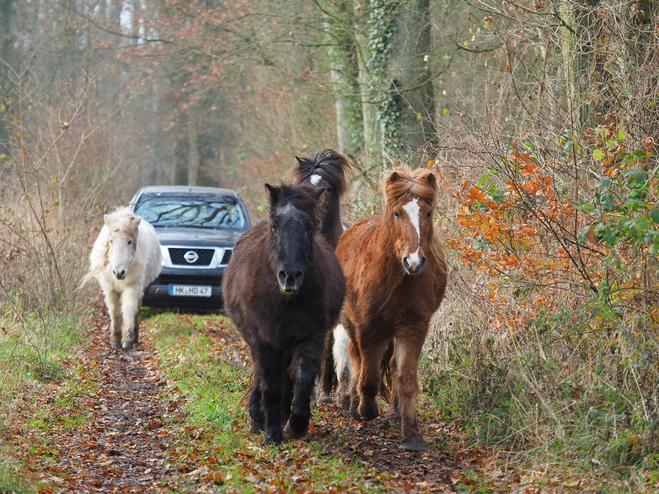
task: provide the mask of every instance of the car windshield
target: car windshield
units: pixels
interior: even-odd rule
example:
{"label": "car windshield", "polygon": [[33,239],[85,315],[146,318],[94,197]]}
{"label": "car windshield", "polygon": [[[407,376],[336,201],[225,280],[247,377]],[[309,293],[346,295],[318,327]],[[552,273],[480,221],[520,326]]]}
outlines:
{"label": "car windshield", "polygon": [[155,227],[165,228],[170,227],[183,227],[217,229],[241,229],[245,227],[246,220],[242,210],[236,199],[230,196],[190,196],[158,194],[149,194],[141,197],[135,207],[135,213],[145,219]]}

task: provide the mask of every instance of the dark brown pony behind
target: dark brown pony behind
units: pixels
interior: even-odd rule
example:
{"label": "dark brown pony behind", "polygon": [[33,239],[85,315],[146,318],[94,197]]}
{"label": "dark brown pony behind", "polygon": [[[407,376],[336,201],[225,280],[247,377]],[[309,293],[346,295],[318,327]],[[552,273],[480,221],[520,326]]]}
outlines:
{"label": "dark brown pony behind", "polygon": [[314,158],[296,157],[298,165],[292,169],[290,173],[294,183],[302,184],[324,189],[323,199],[320,209],[319,217],[321,221],[320,232],[332,247],[336,248],[343,231],[340,212],[340,199],[347,189],[346,172],[351,168],[346,158],[339,153],[331,149],[326,149],[314,154]]}
{"label": "dark brown pony behind", "polygon": [[398,168],[387,176],[382,185],[385,202],[383,214],[363,218],[344,233],[337,248],[337,255],[344,271],[347,285],[342,321],[350,339],[349,349],[353,372],[350,394],[350,413],[356,420],[371,420],[379,415],[376,398],[382,382],[382,358],[393,341],[394,347],[392,362],[392,410],[400,416],[403,448],[409,450],[422,450],[424,446],[417,422],[415,402],[418,390],[417,375],[418,360],[428,331],[431,317],[443,299],[447,278],[446,263],[433,228],[432,216],[436,203],[437,185],[435,176],[431,171],[422,169],[413,171],[407,166]]}
{"label": "dark brown pony behind", "polygon": [[[341,221],[340,204],[341,197],[347,189],[346,173],[350,166],[346,158],[339,153],[331,149],[326,149],[316,153],[313,158],[297,157],[298,165],[291,170],[290,175],[294,182],[323,190],[323,199],[319,209],[320,233],[335,250],[343,231],[343,226]],[[334,342],[333,331],[329,331],[326,338],[324,355],[320,375],[320,386],[318,402],[324,404],[328,404],[332,401],[330,395],[336,379],[332,349]]]}

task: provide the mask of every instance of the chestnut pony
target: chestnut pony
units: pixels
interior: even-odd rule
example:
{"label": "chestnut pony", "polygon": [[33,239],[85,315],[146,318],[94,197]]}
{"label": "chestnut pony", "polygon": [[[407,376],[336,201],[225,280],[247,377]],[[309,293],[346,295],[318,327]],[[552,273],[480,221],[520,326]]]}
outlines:
{"label": "chestnut pony", "polygon": [[391,410],[401,421],[402,447],[408,451],[424,450],[423,440],[418,428],[415,400],[418,391],[417,374],[418,362],[429,327],[431,317],[438,308],[444,296],[447,278],[447,266],[433,228],[432,215],[436,204],[437,182],[433,172],[423,169],[413,170],[404,165],[389,173],[381,185],[386,204],[382,214],[362,218],[344,233],[339,242],[336,252],[346,277],[347,289],[343,309],[342,322],[350,339],[349,348],[353,375],[350,391],[350,415],[357,420],[372,420],[379,415],[376,396],[381,387],[383,372],[387,365],[382,365],[385,353],[393,341],[394,347],[393,356],[389,364],[392,373]]}
{"label": "chestnut pony", "polygon": [[[344,156],[331,149],[326,149],[316,153],[313,158],[297,157],[298,165],[291,170],[290,175],[294,182],[323,190],[322,202],[319,208],[320,233],[334,250],[335,249],[344,230],[341,220],[340,207],[340,200],[347,188],[346,172],[350,167],[349,163]],[[329,331],[326,338],[324,355],[321,369],[318,402],[322,404],[327,404],[331,403],[330,395],[336,378],[332,349],[334,345],[334,331]]]}

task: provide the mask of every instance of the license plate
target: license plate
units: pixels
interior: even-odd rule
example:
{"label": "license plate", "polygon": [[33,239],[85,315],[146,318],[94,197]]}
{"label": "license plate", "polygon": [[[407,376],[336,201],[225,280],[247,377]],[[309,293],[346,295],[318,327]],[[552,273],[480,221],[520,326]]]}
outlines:
{"label": "license plate", "polygon": [[196,297],[211,297],[212,291],[212,287],[208,286],[200,286],[178,285],[169,285],[169,295],[175,296]]}

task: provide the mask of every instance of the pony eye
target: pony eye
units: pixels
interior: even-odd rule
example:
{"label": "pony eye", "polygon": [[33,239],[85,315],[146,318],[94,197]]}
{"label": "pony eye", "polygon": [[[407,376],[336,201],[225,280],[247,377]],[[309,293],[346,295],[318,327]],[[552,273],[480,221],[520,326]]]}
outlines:
{"label": "pony eye", "polygon": [[130,245],[134,242],[132,240],[128,240],[128,245]]}
{"label": "pony eye", "polygon": [[272,231],[277,231],[277,225],[273,223],[271,223],[271,227]]}
{"label": "pony eye", "polygon": [[394,216],[399,219],[400,218],[400,214],[396,211],[394,211]]}
{"label": "pony eye", "polygon": [[432,214],[432,212],[430,211],[426,214],[426,218],[430,218]]}
{"label": "pony eye", "polygon": [[113,240],[109,240],[109,243],[112,244],[113,244]]}

